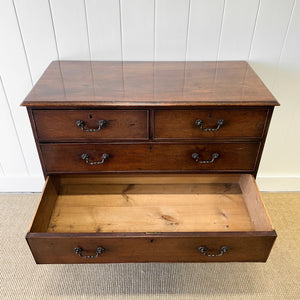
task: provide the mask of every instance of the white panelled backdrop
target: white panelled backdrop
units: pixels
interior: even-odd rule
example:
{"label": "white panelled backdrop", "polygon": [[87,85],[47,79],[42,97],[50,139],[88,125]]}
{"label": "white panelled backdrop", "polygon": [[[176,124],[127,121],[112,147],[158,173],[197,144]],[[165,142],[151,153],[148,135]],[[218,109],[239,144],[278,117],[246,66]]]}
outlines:
{"label": "white panelled backdrop", "polygon": [[300,0],[57,0],[0,0],[0,191],[11,192],[40,191],[44,181],[26,110],[18,106],[52,60],[181,60],[245,60],[249,62],[281,104],[275,111],[258,175],[258,182],[262,190],[300,190]]}

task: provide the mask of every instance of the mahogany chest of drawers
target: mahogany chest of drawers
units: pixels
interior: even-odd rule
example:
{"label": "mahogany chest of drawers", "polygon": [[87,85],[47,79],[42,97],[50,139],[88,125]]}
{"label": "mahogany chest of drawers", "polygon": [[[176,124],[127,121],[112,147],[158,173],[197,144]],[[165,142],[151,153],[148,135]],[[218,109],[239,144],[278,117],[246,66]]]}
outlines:
{"label": "mahogany chest of drawers", "polygon": [[37,263],[100,263],[123,262],[209,262],[266,261],[276,236],[254,179],[257,172],[274,106],[278,103],[248,64],[240,61],[214,62],[108,62],[54,61],[50,65],[22,104],[27,107],[46,182],[36,213],[26,238]]}

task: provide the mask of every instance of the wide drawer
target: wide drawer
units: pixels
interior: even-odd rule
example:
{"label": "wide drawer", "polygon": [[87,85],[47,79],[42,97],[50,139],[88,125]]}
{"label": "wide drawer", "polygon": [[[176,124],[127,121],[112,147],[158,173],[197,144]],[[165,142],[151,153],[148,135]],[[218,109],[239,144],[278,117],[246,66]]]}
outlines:
{"label": "wide drawer", "polygon": [[215,143],[211,143],[186,143],[182,144],[172,143],[117,144],[42,144],[40,145],[47,173],[93,172],[128,171],[210,171],[224,171],[237,172],[241,171],[253,172],[260,143],[259,142],[247,143],[237,142]]}
{"label": "wide drawer", "polygon": [[200,109],[196,110],[156,110],[154,113],[154,138],[161,139],[170,139],[174,138],[189,139],[215,138],[219,137],[234,138],[241,137],[250,138],[261,138],[263,134],[267,118],[268,110],[266,109]]}
{"label": "wide drawer", "polygon": [[48,177],[36,214],[26,238],[37,263],[99,263],[122,262],[222,262],[245,261],[266,261],[276,236],[252,175],[173,175],[109,175],[65,175]]}
{"label": "wide drawer", "polygon": [[148,110],[33,110],[33,115],[36,126],[37,133],[39,141],[79,141],[81,140],[88,141],[108,139],[148,139]]}

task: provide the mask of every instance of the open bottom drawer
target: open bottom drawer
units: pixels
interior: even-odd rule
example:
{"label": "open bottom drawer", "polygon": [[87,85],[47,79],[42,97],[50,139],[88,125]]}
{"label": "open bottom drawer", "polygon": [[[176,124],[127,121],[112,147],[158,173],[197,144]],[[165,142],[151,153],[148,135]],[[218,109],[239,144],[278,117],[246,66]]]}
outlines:
{"label": "open bottom drawer", "polygon": [[82,175],[65,175],[48,177],[36,214],[26,238],[37,263],[101,263],[124,262],[221,262],[266,261],[276,237],[275,233],[252,175],[200,175],[195,175]]}

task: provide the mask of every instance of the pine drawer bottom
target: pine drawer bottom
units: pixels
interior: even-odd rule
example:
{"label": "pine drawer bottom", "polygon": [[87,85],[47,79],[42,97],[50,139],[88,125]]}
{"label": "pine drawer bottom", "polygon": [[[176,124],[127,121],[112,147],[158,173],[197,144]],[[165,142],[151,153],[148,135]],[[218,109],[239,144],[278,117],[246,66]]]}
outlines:
{"label": "pine drawer bottom", "polygon": [[176,175],[171,175],[65,175],[48,177],[36,214],[26,238],[37,263],[98,263],[131,262],[260,262],[266,261],[276,238],[275,233],[252,175],[245,174],[231,175]]}

